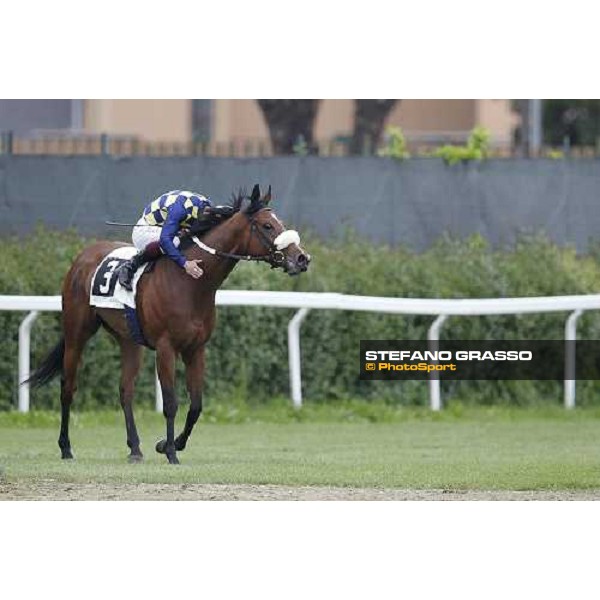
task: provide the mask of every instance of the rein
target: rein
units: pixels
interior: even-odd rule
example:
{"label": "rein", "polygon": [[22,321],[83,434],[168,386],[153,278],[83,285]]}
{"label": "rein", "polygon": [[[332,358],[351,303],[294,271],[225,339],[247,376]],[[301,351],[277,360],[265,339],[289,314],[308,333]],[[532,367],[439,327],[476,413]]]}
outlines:
{"label": "rein", "polygon": [[263,255],[257,256],[246,254],[240,254],[232,253],[217,249],[207,245],[196,236],[191,237],[192,241],[203,250],[212,255],[221,258],[226,258],[236,260],[259,262],[266,262],[275,268],[283,265],[285,259],[282,250],[289,245],[291,241],[280,247],[277,240],[287,233],[291,234],[295,234],[294,241],[298,238],[299,244],[299,238],[296,232],[286,230],[280,234],[272,241],[267,238],[258,228],[253,218],[251,218],[250,237],[247,245],[249,245],[255,232],[259,240],[268,253]]}

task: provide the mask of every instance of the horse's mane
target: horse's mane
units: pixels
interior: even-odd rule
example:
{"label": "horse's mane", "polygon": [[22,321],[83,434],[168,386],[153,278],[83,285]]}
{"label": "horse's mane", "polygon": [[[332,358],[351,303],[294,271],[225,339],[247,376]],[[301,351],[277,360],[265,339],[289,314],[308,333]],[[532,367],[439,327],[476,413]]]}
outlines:
{"label": "horse's mane", "polygon": [[247,193],[245,188],[239,188],[237,192],[232,194],[231,205],[234,211],[234,214],[241,211],[243,200],[247,198]]}
{"label": "horse's mane", "polygon": [[244,200],[250,199],[245,188],[240,187],[237,191],[232,194],[229,205],[233,209],[229,215],[216,216],[212,216],[207,219],[200,221],[189,230],[188,235],[182,238],[182,249],[184,249],[192,243],[191,236],[202,236],[212,229],[230,219],[236,214],[240,212],[251,215],[259,211],[260,209],[265,207],[265,204],[259,200],[250,202],[247,206],[243,206]]}
{"label": "horse's mane", "polygon": [[[254,214],[266,206],[266,204],[260,199],[252,201],[248,195],[245,188],[239,188],[237,193],[232,194],[232,201],[231,205],[235,213],[242,211],[246,214],[250,215]],[[245,199],[251,200],[251,202],[244,208],[242,208],[242,204]]]}

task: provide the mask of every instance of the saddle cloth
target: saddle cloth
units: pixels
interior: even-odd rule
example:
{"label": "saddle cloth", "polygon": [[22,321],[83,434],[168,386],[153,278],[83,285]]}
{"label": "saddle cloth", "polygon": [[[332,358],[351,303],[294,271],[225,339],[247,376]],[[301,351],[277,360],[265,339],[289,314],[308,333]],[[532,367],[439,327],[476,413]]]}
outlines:
{"label": "saddle cloth", "polygon": [[135,297],[138,283],[149,264],[144,265],[136,271],[132,282],[133,292],[126,290],[118,283],[117,272],[120,266],[126,261],[130,259],[137,253],[137,248],[130,246],[125,246],[114,250],[106,256],[97,268],[92,279],[90,298],[90,305],[105,308],[123,309],[125,307],[135,308]]}

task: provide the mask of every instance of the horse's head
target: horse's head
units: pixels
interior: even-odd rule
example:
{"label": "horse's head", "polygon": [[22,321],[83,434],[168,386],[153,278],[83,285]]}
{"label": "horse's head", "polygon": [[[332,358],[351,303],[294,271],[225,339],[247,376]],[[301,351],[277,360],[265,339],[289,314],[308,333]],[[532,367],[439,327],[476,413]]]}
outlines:
{"label": "horse's head", "polygon": [[265,260],[270,263],[273,268],[281,268],[290,275],[296,275],[307,270],[311,259],[310,255],[301,247],[299,234],[294,230],[287,230],[282,222],[275,214],[269,206],[271,199],[271,186],[262,198],[258,184],[256,184],[249,199],[250,203],[243,212],[249,223],[245,247],[248,254],[256,257],[265,256]]}

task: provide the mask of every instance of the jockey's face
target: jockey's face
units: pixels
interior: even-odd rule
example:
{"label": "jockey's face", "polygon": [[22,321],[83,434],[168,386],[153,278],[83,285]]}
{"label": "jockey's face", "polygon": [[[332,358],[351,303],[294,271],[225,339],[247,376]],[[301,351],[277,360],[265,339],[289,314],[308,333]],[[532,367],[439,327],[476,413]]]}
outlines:
{"label": "jockey's face", "polygon": [[252,219],[256,230],[255,234],[251,236],[251,247],[250,252],[255,255],[265,254],[270,247],[284,255],[281,266],[289,275],[296,275],[307,270],[311,259],[310,255],[301,247],[299,235],[294,230],[286,230],[284,225],[271,209],[263,208],[254,215]]}

